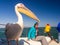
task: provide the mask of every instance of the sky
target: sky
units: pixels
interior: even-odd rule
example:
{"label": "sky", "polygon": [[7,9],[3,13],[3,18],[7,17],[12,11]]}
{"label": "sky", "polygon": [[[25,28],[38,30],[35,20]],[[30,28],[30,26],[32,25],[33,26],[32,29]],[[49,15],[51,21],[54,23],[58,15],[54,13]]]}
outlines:
{"label": "sky", "polygon": [[[22,3],[34,13],[35,13],[35,14],[40,20],[39,27],[44,27],[48,22],[51,26],[55,26],[53,27],[57,26],[57,25],[60,21],[60,0],[0,0],[0,24],[14,23],[17,22],[17,18],[14,8],[15,10],[15,5],[18,3]],[[36,21],[26,16],[27,15],[22,14],[24,22],[24,26],[26,27],[30,27],[33,26]],[[0,27],[4,27],[5,26],[0,26]]]}

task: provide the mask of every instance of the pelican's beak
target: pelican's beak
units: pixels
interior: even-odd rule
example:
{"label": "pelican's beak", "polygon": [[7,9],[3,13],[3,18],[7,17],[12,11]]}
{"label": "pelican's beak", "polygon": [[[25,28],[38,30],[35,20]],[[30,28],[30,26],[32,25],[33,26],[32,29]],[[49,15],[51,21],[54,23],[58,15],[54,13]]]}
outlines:
{"label": "pelican's beak", "polygon": [[22,4],[23,5],[19,5],[21,6],[17,8],[18,11],[22,13],[35,20],[38,22],[40,22],[40,21],[36,16],[35,14]]}

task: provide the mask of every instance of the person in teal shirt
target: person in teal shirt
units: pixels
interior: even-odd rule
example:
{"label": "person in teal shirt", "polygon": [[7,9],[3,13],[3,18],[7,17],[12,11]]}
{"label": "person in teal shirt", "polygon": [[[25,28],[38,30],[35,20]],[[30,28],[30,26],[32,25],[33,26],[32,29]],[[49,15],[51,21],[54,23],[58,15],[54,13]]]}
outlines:
{"label": "person in teal shirt", "polygon": [[36,30],[38,27],[38,23],[37,21],[34,25],[34,26],[31,27],[28,33],[28,40],[31,39],[35,39],[37,33]]}
{"label": "person in teal shirt", "polygon": [[36,22],[33,27],[31,27],[28,33],[28,40],[31,40],[29,39],[36,41],[41,41],[42,43],[42,45],[48,45],[48,43],[45,37],[43,36],[35,36],[37,35],[38,23],[39,22]]}
{"label": "person in teal shirt", "polygon": [[35,26],[31,27],[31,28],[28,34],[28,41],[30,39],[34,39],[36,35],[36,29],[33,27]]}

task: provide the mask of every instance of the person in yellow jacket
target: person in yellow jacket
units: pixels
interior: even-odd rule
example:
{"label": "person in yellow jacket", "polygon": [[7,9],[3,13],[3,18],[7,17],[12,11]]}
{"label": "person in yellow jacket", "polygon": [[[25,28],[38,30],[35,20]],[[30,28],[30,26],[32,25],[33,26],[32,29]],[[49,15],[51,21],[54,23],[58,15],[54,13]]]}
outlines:
{"label": "person in yellow jacket", "polygon": [[46,24],[44,32],[48,34],[48,35],[51,39],[52,40],[56,41],[57,42],[59,41],[57,41],[53,38],[50,33],[51,29],[51,28],[50,24]]}
{"label": "person in yellow jacket", "polygon": [[46,24],[45,29],[45,30],[46,33],[50,32],[51,27],[50,24]]}
{"label": "person in yellow jacket", "polygon": [[47,33],[50,38],[53,39],[50,33],[51,28],[50,24],[46,24],[44,31],[46,33]]}

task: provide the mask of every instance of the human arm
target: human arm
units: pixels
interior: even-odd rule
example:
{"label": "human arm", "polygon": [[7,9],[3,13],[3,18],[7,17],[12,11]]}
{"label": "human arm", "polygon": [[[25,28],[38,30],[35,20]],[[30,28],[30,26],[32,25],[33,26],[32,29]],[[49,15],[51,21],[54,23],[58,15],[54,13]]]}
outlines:
{"label": "human arm", "polygon": [[31,39],[31,35],[32,29],[31,27],[28,33],[28,40]]}

